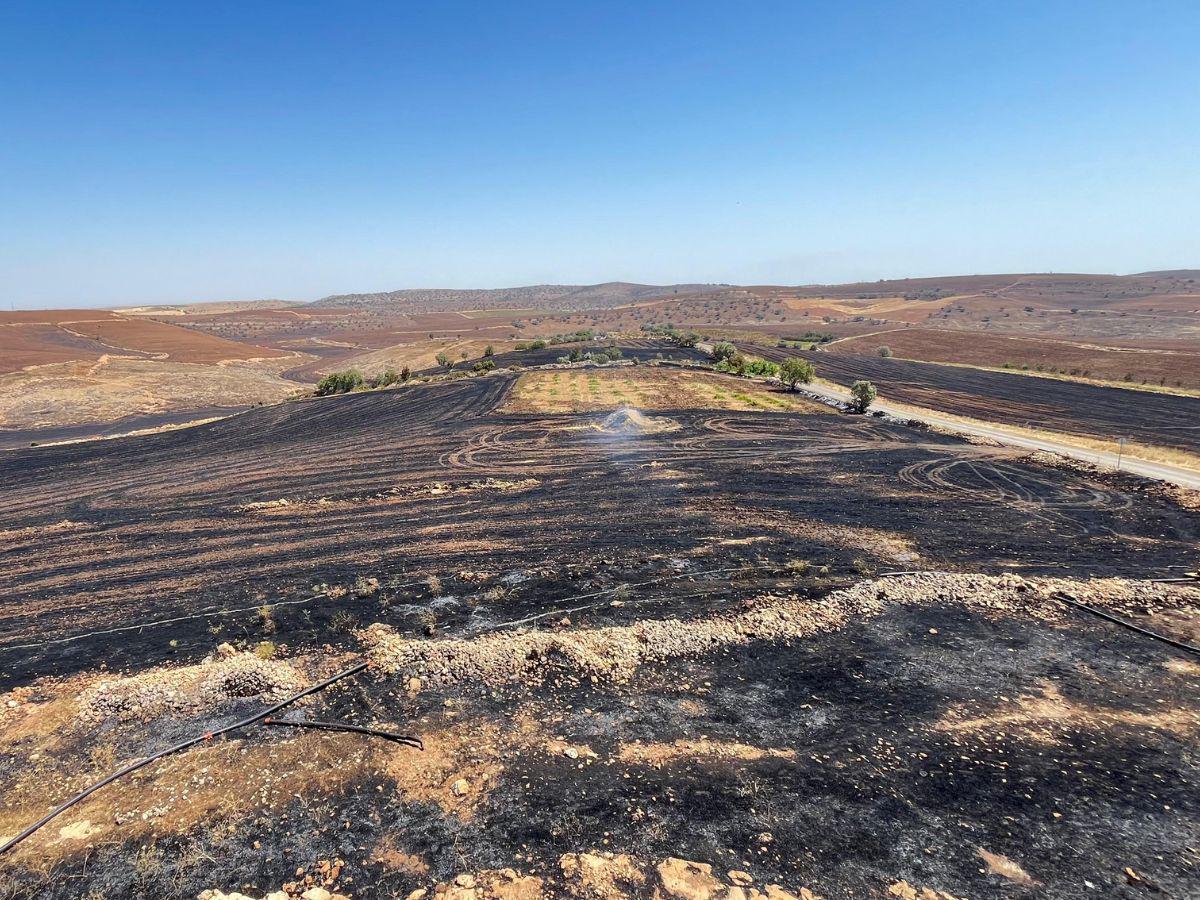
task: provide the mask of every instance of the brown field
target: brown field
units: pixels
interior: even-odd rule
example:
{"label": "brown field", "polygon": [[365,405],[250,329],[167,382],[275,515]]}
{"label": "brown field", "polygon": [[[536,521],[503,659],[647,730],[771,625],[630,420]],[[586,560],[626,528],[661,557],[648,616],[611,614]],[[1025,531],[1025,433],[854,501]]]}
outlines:
{"label": "brown field", "polygon": [[607,369],[559,370],[529,372],[520,376],[508,400],[502,408],[506,412],[578,413],[610,410],[625,406],[656,410],[683,409],[718,409],[744,411],[823,412],[826,408],[805,399],[744,380],[714,375],[673,370],[630,366]]}
{"label": "brown field", "polygon": [[873,354],[882,346],[890,347],[896,357],[926,361],[994,367],[1041,369],[1047,372],[1108,381],[1190,388],[1200,387],[1200,347],[1193,346],[1192,351],[1173,349],[1137,349],[1096,343],[918,328],[875,332],[869,335],[838,340],[827,347],[829,351],[856,354]]}
{"label": "brown field", "polygon": [[106,355],[122,355],[187,363],[211,364],[223,361],[285,356],[282,351],[187,330],[145,318],[133,318],[106,311],[60,311],[0,313],[0,373],[70,360],[96,360]]}

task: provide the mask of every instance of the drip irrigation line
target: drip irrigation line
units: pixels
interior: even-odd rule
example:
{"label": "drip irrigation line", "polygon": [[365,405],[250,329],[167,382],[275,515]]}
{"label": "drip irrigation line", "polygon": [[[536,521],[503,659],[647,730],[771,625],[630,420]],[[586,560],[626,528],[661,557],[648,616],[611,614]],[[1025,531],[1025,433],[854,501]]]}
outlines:
{"label": "drip irrigation line", "polygon": [[[640,583],[623,584],[591,593],[575,596],[575,600],[588,599],[613,593],[627,588],[631,589],[689,577],[698,577],[707,575],[754,571],[765,568],[775,568],[771,566],[758,566],[749,565],[733,568],[708,570],[697,572],[689,572],[657,577]],[[563,609],[556,609],[524,618],[479,628],[476,633],[483,633],[511,628],[556,615],[560,616],[593,608],[596,604],[587,604]]]}
{"label": "drip irrigation line", "polygon": [[252,725],[306,697],[323,690],[338,681],[357,674],[367,668],[369,663],[361,662],[297,693],[292,695],[260,712],[229,725],[195,736],[159,752],[130,764],[107,776],[56,807],[40,819],[0,846],[0,857],[36,832],[52,820],[107,785],[164,757],[175,754],[229,732]]}
{"label": "drip irrigation line", "polygon": [[[63,638],[44,640],[29,643],[0,646],[0,652],[19,649],[37,649],[47,646],[65,644],[88,638],[131,631],[208,617],[227,616],[245,612],[253,612],[265,608],[273,609],[279,607],[304,605],[323,598],[330,599],[328,592],[321,592],[299,600],[283,600],[251,606],[231,609],[211,609],[189,615],[157,620],[128,626],[123,626],[87,632]],[[416,581],[395,586],[398,588],[414,587],[426,582]]]}
{"label": "drip irrigation line", "polygon": [[1142,627],[1136,624],[1081,602],[1062,592],[1057,592],[1052,595],[1054,599],[1135,632],[1157,640],[1175,648],[1200,655],[1200,647],[1177,640]]}
{"label": "drip irrigation line", "polygon": [[423,751],[425,744],[417,737],[366,727],[343,723],[306,720],[297,720],[275,719],[268,717],[262,720],[263,725],[333,731],[350,732],[379,737],[398,743],[407,745]]}

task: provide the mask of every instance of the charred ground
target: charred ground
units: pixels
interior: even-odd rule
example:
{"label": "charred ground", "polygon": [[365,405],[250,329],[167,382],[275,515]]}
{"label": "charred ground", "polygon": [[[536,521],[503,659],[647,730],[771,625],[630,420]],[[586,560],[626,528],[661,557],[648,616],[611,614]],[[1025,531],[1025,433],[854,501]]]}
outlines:
{"label": "charred ground", "polygon": [[[75,698],[111,673],[199,663],[222,641],[249,648],[264,640],[311,678],[362,652],[360,628],[379,621],[414,639],[472,638],[512,624],[563,632],[673,618],[685,623],[741,609],[769,594],[813,601],[885,570],[913,569],[1063,577],[1153,578],[1194,563],[1200,521],[1142,482],[1042,466],[1020,454],[818,407],[789,411],[655,407],[672,428],[648,434],[600,428],[604,413],[505,412],[517,375],[500,375],[269,407],[184,431],[7,453],[1,459],[0,646],[8,739],[0,758],[4,834],[123,760],[260,706],[253,697],[193,712],[130,716],[98,725],[77,719]],[[712,650],[643,669],[633,681],[417,687],[377,673],[328,691],[305,714],[385,722],[425,737],[426,754],[349,735],[284,734],[262,727],[145,770],[147,777],[82,806],[4,860],[9,896],[191,897],[206,886],[265,893],[323,858],[347,861],[341,889],[358,897],[399,895],[460,873],[502,868],[556,878],[561,854],[591,850],[627,853],[646,864],[674,855],[750,872],[761,884],[805,885],[830,897],[872,897],[901,878],[960,896],[1140,896],[1152,887],[1183,897],[1197,886],[1195,777],[1196,663],[1093,619],[968,608],[948,600],[901,607],[801,641]],[[1198,631],[1194,608],[1146,614],[1144,623],[1187,639]],[[989,870],[980,849],[1016,862],[1034,885]]]}

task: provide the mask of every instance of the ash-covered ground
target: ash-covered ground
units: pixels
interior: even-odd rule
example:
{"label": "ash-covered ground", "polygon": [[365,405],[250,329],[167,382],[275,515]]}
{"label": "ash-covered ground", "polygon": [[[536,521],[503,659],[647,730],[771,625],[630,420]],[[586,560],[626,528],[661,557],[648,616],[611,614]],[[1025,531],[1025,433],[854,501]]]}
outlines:
{"label": "ash-covered ground", "polygon": [[272,406],[185,431],[8,453],[0,457],[0,725],[0,835],[10,835],[122,763],[223,725],[361,659],[373,664],[284,715],[371,725],[420,736],[424,751],[365,735],[253,726],[157,762],[94,795],[0,859],[0,897],[194,897],[206,890],[300,894],[318,888],[353,897],[462,896],[803,896],[1069,897],[1194,895],[1200,888],[1195,743],[1200,727],[1196,657],[1059,603],[1061,590],[1146,627],[1194,642],[1200,632],[1197,590],[1148,583],[1195,568],[1200,520],[1167,493],[1135,480],[1044,465],[1018,453],[816,406],[783,410],[734,381],[704,405],[660,375],[630,381],[645,415],[539,411],[537,395],[513,402],[515,374]]}

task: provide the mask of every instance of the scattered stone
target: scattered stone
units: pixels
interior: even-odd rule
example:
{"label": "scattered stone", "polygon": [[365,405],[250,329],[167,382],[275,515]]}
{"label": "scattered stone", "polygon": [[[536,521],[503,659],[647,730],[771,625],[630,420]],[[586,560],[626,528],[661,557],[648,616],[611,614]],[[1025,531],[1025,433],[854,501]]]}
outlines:
{"label": "scattered stone", "polygon": [[744,610],[682,621],[677,619],[644,620],[632,625],[558,631],[496,632],[475,638],[432,641],[406,638],[382,623],[359,632],[371,659],[383,671],[444,685],[472,682],[494,687],[518,682],[530,686],[545,681],[560,684],[629,682],[642,665],[767,642],[787,644],[881,614],[890,606],[956,603],[984,611],[1011,612],[1051,622],[1062,618],[1064,607],[1053,596],[1063,591],[1082,601],[1121,611],[1130,606],[1138,611],[1175,608],[1200,609],[1200,588],[1192,585],[1159,584],[1115,578],[1087,580],[1045,579],[1026,581],[1017,577],[931,572],[888,578],[866,580],[815,601],[764,594]]}
{"label": "scattered stone", "polygon": [[711,900],[724,886],[720,880],[713,876],[711,865],[674,858],[667,858],[656,867],[659,884],[668,897],[684,900]]}
{"label": "scattered stone", "polygon": [[640,896],[648,878],[627,854],[572,854],[563,855],[558,862],[569,896],[589,900],[620,900],[632,896]]}

